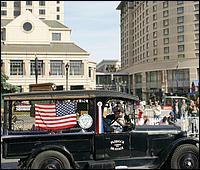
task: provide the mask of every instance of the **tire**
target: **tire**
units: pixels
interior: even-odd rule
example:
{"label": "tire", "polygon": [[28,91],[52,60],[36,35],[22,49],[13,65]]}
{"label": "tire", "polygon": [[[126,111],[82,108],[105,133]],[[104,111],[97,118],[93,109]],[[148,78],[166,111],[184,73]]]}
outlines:
{"label": "tire", "polygon": [[37,155],[33,162],[31,166],[31,169],[71,169],[70,163],[68,159],[61,153],[57,151],[51,150],[47,150],[49,151],[45,151]]}
{"label": "tire", "polygon": [[184,144],[179,146],[178,146],[175,150],[172,156],[171,161],[171,168],[174,169],[199,169],[199,151],[197,147],[191,144]]}

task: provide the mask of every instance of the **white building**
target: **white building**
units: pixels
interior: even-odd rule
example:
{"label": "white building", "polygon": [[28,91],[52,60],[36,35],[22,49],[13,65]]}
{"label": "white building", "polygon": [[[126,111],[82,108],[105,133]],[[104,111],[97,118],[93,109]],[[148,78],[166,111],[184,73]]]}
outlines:
{"label": "white building", "polygon": [[1,19],[13,19],[22,14],[23,14],[28,10],[33,13],[33,14],[36,18],[50,20],[56,20],[64,24],[64,1],[1,1]]}
{"label": "white building", "polygon": [[[38,57],[39,70],[38,83],[55,83],[58,89],[66,89],[66,85],[70,89],[95,89],[96,83],[96,63],[89,61],[89,53],[78,46],[70,40],[71,33],[71,29],[56,20],[41,20],[27,9],[24,13],[13,19],[1,19],[1,58],[3,61],[3,70],[9,78],[8,83],[15,85],[20,86],[24,92],[29,91],[29,84],[36,84],[35,75],[35,58]],[[69,64],[68,77],[66,74],[65,64]]]}

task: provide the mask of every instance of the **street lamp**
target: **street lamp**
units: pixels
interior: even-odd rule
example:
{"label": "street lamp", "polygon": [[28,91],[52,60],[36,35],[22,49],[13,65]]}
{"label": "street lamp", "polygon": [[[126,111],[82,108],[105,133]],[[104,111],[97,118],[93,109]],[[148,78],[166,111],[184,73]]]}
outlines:
{"label": "street lamp", "polygon": [[178,73],[179,61],[176,67],[176,80],[177,92],[177,96],[178,94]]}
{"label": "street lamp", "polygon": [[66,90],[68,90],[68,73],[69,65],[68,62],[65,66],[66,70]]}

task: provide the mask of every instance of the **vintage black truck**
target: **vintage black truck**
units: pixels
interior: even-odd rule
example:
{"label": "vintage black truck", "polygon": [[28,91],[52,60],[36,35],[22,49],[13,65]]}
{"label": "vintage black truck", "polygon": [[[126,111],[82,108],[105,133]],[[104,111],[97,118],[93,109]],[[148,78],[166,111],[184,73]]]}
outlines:
{"label": "vintage black truck", "polygon": [[[194,138],[188,137],[187,132],[181,131],[181,129],[173,125],[147,125],[137,126],[136,123],[134,108],[138,98],[128,94],[111,91],[81,90],[75,90],[73,91],[64,91],[36,92],[9,94],[3,95],[4,105],[2,121],[3,128],[2,143],[2,157],[6,159],[20,159],[18,167],[22,169],[109,169],[132,168],[139,168],[142,166],[151,169],[169,168],[176,169],[199,169],[199,140]],[[70,107],[71,111],[70,114],[76,114],[76,117],[63,119],[68,121],[62,128],[58,128],[62,124],[54,122],[52,124],[40,118],[46,118],[46,110],[38,110],[38,105],[43,106],[52,106],[56,103],[76,103],[76,107]],[[112,115],[112,107],[114,107],[116,102],[121,102],[123,110],[128,117],[133,118],[132,122],[123,127],[122,131],[118,132],[109,127],[113,123],[108,123],[106,115]],[[67,108],[62,108],[59,113],[61,117],[64,116],[63,112],[68,112]],[[111,122],[116,121],[115,117]],[[54,110],[58,109],[56,105]]]}

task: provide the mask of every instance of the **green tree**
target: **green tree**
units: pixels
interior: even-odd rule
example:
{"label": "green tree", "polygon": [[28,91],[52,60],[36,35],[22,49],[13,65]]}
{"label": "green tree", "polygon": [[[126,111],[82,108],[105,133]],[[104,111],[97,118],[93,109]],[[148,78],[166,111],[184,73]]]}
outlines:
{"label": "green tree", "polygon": [[19,90],[20,90],[18,86],[14,85],[12,85],[6,81],[10,78],[1,71],[1,93],[10,93],[19,92]]}

